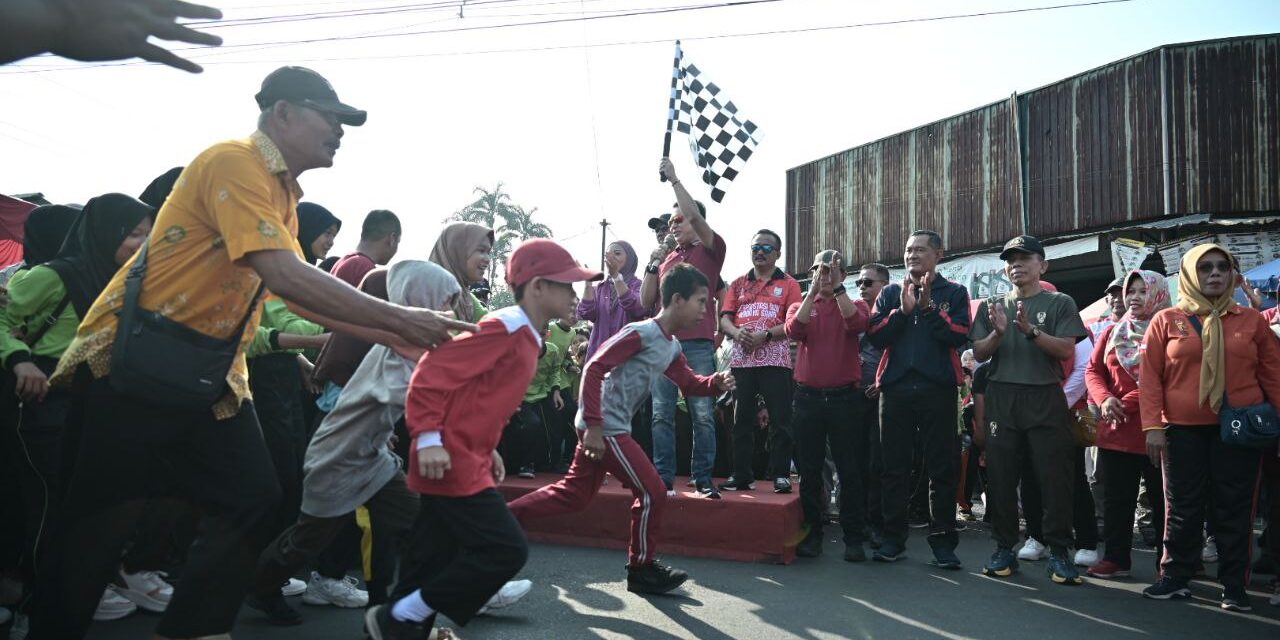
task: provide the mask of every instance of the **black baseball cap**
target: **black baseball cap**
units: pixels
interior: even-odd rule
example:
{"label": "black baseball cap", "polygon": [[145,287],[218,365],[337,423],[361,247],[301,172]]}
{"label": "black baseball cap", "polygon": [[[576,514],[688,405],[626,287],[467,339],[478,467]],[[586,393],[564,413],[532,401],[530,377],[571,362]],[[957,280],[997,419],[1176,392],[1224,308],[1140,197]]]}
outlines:
{"label": "black baseball cap", "polygon": [[359,126],[365,123],[367,116],[366,112],[342,103],[329,82],[315,71],[300,66],[286,66],[275,70],[264,79],[261,90],[254,96],[259,108],[265,110],[278,101],[283,100],[334,114],[343,125]]}
{"label": "black baseball cap", "polygon": [[648,219],[648,227],[652,230],[658,230],[667,228],[672,214],[666,213],[659,216]]}
{"label": "black baseball cap", "polygon": [[1013,238],[1005,244],[999,257],[1002,260],[1007,260],[1009,254],[1013,252],[1019,252],[1031,254],[1038,254],[1042,259],[1045,258],[1045,253],[1042,243],[1036,238],[1029,235],[1022,235]]}
{"label": "black baseball cap", "polygon": [[1105,290],[1105,293],[1110,293],[1114,290],[1123,288],[1125,279],[1122,275],[1122,277],[1118,277],[1109,283],[1109,284]]}

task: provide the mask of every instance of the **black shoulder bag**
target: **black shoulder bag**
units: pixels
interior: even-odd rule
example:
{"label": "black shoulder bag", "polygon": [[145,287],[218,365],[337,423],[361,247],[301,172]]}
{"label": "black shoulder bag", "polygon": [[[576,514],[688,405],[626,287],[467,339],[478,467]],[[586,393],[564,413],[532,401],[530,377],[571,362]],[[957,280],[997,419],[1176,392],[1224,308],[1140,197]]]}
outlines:
{"label": "black shoulder bag", "polygon": [[57,324],[62,314],[70,303],[70,295],[65,295],[52,312],[43,321],[35,331],[23,337],[22,340],[33,350],[39,342],[48,331]]}
{"label": "black shoulder bag", "polygon": [[201,410],[209,408],[227,393],[226,377],[238,352],[240,340],[263,292],[261,284],[233,336],[225,340],[209,336],[140,306],[139,299],[147,267],[148,242],[141,249],[126,278],[123,306],[118,314],[119,323],[112,351],[110,370],[110,384],[119,393],[159,406],[178,409]]}
{"label": "black shoulder bag", "polygon": [[[1219,417],[1221,438],[1224,443],[1244,447],[1258,449],[1266,449],[1274,447],[1280,435],[1280,418],[1271,404],[1266,402],[1242,407],[1231,407],[1224,391]],[[1198,335],[1204,335],[1201,320],[1195,314],[1186,314]]]}

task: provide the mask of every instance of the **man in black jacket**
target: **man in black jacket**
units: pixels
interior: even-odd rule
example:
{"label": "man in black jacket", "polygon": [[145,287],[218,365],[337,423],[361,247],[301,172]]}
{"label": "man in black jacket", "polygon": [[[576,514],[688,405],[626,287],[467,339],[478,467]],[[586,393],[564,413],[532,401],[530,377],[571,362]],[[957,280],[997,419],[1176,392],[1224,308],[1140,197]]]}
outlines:
{"label": "man in black jacket", "polygon": [[884,469],[882,480],[885,540],[872,559],[890,563],[904,557],[907,536],[908,482],[912,465],[912,454],[917,435],[922,439],[925,467],[928,473],[931,518],[929,540],[937,567],[958,570],[962,566],[955,552],[958,541],[955,524],[959,453],[957,436],[958,386],[962,380],[958,348],[966,344],[969,327],[969,297],[965,288],[935,273],[943,252],[942,239],[935,231],[917,230],[909,236],[905,251],[906,278],[903,283],[885,286],[876,302],[867,336],[873,345],[884,349],[876,382],[881,392],[880,419]]}

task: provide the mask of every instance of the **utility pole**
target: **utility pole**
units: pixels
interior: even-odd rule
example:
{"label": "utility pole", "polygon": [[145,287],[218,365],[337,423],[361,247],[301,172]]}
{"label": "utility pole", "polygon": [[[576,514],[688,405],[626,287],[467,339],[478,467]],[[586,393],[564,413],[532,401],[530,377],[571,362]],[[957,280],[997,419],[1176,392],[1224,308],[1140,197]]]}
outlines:
{"label": "utility pole", "polygon": [[601,219],[600,224],[602,229],[601,234],[601,249],[600,253],[601,257],[601,272],[605,271],[605,264],[604,257],[606,249],[606,230],[609,225],[607,219]]}

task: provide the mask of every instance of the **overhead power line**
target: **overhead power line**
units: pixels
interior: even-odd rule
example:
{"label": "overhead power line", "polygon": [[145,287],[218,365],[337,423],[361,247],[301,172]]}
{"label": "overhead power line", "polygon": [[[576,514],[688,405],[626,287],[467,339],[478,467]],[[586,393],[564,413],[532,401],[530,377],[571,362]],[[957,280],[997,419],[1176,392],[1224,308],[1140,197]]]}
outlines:
{"label": "overhead power line", "polygon": [[[1139,0],[1094,0],[1086,2],[1070,3],[1021,8],[830,25],[719,34],[667,36],[658,38],[579,44],[399,54],[382,54],[354,56],[310,57],[293,57],[282,60],[232,60],[201,62],[207,64],[257,64],[406,59],[457,56],[544,52],[573,49],[631,46],[671,42],[675,40],[695,41],[785,35],[971,19],[1130,3]],[[338,41],[356,39],[410,36],[543,25],[582,21],[578,17],[562,20],[504,24],[390,34],[369,34],[346,38],[339,36],[328,38],[235,45],[230,46],[261,47]],[[89,65],[45,66],[15,65],[0,74],[27,73],[155,64],[141,60]],[[717,5],[701,5],[699,9],[740,5],[748,2],[736,2]],[[590,16],[584,19],[624,17],[643,14],[618,14],[609,16]],[[751,4],[759,2],[774,2],[779,0],[751,0]]]}

